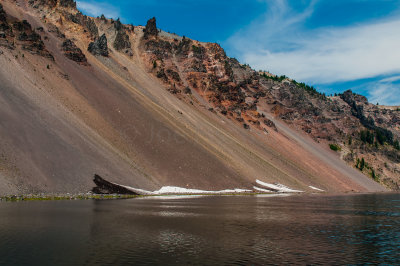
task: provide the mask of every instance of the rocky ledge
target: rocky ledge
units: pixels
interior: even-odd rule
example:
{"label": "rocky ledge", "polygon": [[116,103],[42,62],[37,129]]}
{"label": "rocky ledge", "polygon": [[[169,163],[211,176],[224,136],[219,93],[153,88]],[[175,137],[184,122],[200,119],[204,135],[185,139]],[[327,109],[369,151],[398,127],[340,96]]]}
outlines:
{"label": "rocky ledge", "polygon": [[86,56],[82,53],[81,49],[76,46],[70,39],[68,39],[64,41],[62,45],[62,50],[63,50],[66,57],[80,64],[85,65],[89,65],[87,61],[87,60]]}

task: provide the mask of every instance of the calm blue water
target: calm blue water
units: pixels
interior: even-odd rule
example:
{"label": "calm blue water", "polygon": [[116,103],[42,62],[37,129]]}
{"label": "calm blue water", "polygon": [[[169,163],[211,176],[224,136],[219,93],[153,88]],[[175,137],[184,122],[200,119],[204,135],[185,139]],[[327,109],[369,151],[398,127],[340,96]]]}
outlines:
{"label": "calm blue water", "polygon": [[333,264],[369,264],[400,265],[400,194],[384,194],[380,195],[315,196],[265,197],[260,196],[232,197],[161,198],[103,201],[77,201],[0,203],[0,265],[139,265],[168,264],[183,265],[191,264],[202,265],[227,265],[304,264],[320,265]]}

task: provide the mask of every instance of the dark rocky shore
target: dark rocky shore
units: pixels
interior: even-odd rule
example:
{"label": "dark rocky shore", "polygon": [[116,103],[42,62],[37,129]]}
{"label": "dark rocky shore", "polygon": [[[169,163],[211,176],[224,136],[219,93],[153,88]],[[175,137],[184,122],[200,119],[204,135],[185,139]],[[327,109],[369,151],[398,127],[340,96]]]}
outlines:
{"label": "dark rocky shore", "polygon": [[0,202],[9,202],[32,201],[47,201],[68,200],[102,200],[123,199],[127,199],[139,197],[134,195],[113,194],[103,195],[99,194],[87,193],[83,193],[81,194],[40,194],[18,195],[13,195],[0,197]]}

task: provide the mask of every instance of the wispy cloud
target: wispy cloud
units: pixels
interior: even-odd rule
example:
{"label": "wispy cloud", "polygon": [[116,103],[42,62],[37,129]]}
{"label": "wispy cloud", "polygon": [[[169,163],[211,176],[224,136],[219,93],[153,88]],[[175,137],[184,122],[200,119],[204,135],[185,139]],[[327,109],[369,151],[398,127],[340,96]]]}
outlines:
{"label": "wispy cloud", "polygon": [[[367,96],[370,102],[375,104],[378,103],[382,105],[400,105],[400,86],[399,82],[400,78],[399,76],[392,77],[383,79],[373,82],[371,82],[364,84],[362,89],[365,90]],[[357,89],[356,87],[352,89]]]}
{"label": "wispy cloud", "polygon": [[398,51],[400,46],[400,18],[393,18],[389,20],[372,22],[361,25],[353,25],[349,27],[323,28],[307,30],[305,26],[307,19],[312,15],[316,1],[312,1],[302,10],[293,10],[286,0],[272,1],[267,0],[269,4],[268,10],[262,19],[256,21],[250,26],[234,35],[228,42],[235,52],[241,55],[240,59],[258,69],[265,69],[277,74],[285,74],[296,79],[316,84],[326,84],[334,82],[347,81],[400,73],[400,55]]}
{"label": "wispy cloud", "polygon": [[86,14],[92,16],[99,16],[103,14],[107,17],[110,18],[116,18],[121,17],[120,14],[118,7],[105,2],[97,1],[77,1],[77,8]]}

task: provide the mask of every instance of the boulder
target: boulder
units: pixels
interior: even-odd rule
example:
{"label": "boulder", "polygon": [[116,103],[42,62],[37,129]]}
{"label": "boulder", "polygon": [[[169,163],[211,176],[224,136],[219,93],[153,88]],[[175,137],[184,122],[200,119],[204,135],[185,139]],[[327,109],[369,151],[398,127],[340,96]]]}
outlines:
{"label": "boulder", "polygon": [[140,194],[127,188],[123,186],[107,181],[98,175],[96,174],[93,181],[96,185],[92,190],[93,193],[100,194],[111,194],[130,195],[138,195]]}
{"label": "boulder", "polygon": [[88,51],[94,55],[99,55],[103,56],[108,57],[109,53],[108,49],[107,38],[105,34],[102,35],[102,36],[98,38],[93,42],[90,43],[88,49]]}

